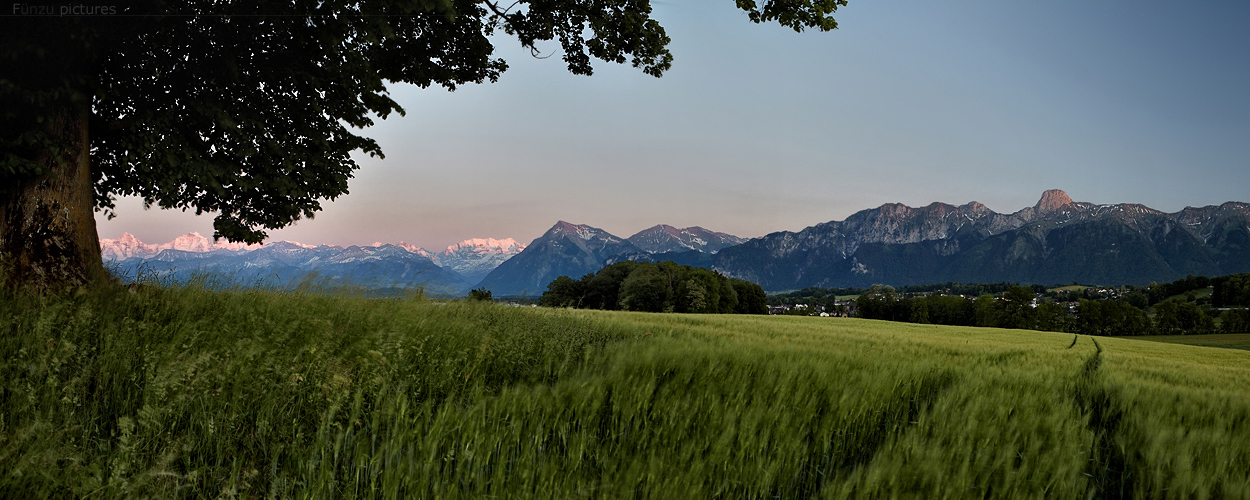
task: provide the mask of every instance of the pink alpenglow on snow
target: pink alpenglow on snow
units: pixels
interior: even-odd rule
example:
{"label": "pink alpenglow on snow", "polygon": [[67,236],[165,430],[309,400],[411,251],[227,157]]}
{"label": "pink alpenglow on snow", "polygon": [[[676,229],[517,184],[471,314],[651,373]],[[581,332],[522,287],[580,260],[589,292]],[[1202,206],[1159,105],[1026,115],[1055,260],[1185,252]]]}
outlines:
{"label": "pink alpenglow on snow", "polygon": [[145,258],[152,257],[164,250],[169,249],[193,252],[206,252],[216,250],[228,250],[232,251],[251,250],[261,247],[258,245],[248,245],[241,243],[230,243],[223,239],[215,242],[211,239],[196,232],[192,232],[178,237],[168,243],[160,244],[147,244],[141,241],[130,233],[124,233],[121,237],[114,239],[100,239],[101,252],[104,260],[123,260],[134,257]]}
{"label": "pink alpenglow on snow", "polygon": [[[429,259],[436,265],[455,271],[471,281],[480,279],[500,264],[524,250],[526,246],[511,238],[500,239],[488,238],[472,238],[447,247],[444,251],[436,253],[406,242],[401,241],[397,246],[407,251]],[[132,258],[153,258],[163,250],[170,249],[198,253],[219,251],[246,252],[258,249],[262,245],[248,245],[221,240],[214,242],[209,238],[193,232],[176,238],[172,241],[164,244],[146,244],[128,232],[115,239],[100,239],[103,258],[107,260],[120,261]],[[291,245],[311,249],[319,246],[287,241]],[[388,244],[379,241],[365,246],[377,248]]]}

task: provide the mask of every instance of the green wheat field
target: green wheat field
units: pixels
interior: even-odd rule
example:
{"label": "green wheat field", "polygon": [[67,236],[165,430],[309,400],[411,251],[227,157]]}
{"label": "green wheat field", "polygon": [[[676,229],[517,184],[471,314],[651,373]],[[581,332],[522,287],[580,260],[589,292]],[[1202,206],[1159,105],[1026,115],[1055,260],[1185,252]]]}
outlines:
{"label": "green wheat field", "polygon": [[0,498],[803,498],[1250,498],[1250,351],[1027,331],[933,326],[848,319],[660,314],[522,308],[421,298],[373,299],[308,291],[215,291],[195,286],[121,288],[48,298],[8,294],[0,304]]}

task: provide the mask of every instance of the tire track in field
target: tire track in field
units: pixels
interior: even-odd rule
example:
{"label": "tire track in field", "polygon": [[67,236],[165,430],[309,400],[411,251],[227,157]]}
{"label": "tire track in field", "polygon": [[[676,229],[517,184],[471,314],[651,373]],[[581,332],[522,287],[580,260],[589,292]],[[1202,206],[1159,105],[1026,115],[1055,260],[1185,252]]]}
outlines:
{"label": "tire track in field", "polygon": [[812,452],[803,462],[798,471],[790,480],[778,485],[767,498],[791,498],[804,500],[819,497],[820,491],[826,482],[846,475],[856,468],[868,464],[886,443],[903,435],[926,409],[947,389],[957,380],[951,373],[935,373],[901,385],[890,401],[876,410],[849,422],[843,428],[844,432],[830,436],[824,443],[819,443],[817,435],[809,435]]}
{"label": "tire track in field", "polygon": [[1082,413],[1087,416],[1087,426],[1095,437],[1084,475],[1090,477],[1094,489],[1092,498],[1109,499],[1134,498],[1135,479],[1134,468],[1124,449],[1115,442],[1123,416],[1123,408],[1116,391],[1101,380],[1099,369],[1102,363],[1103,347],[1092,337],[1096,350],[1085,363],[1075,385],[1074,402]]}

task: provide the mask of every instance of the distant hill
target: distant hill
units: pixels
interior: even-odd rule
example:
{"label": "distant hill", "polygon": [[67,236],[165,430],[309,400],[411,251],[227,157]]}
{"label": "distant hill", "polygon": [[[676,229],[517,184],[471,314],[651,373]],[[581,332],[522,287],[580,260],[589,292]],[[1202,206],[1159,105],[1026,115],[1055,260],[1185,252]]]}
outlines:
{"label": "distant hill", "polygon": [[720,251],[709,266],[728,275],[761,284],[766,290],[798,289],[811,286],[828,287],[863,286],[880,283],[898,286],[942,282],[1108,283],[1143,284],[1153,281],[1171,281],[1189,274],[1219,275],[1250,271],[1250,204],[1233,202],[1169,214],[1137,204],[1101,205],[1072,201],[1064,191],[1050,190],[1034,206],[1009,214],[999,214],[976,202],[955,206],[938,202],[918,209],[895,203],[855,213],[845,220],[822,223],[797,232],[776,232]]}

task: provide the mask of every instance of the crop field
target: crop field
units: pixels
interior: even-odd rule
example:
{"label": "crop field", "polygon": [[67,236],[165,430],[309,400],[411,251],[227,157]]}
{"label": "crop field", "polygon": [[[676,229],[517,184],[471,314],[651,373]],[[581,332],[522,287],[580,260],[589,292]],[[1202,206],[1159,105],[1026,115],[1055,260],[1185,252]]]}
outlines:
{"label": "crop field", "polygon": [[1198,346],[1244,349],[1250,350],[1250,334],[1238,334],[1183,335],[1149,336],[1133,337],[1136,339],[1157,342]]}
{"label": "crop field", "polygon": [[436,303],[421,298],[369,299],[309,292],[213,291],[192,287],[107,290],[53,298],[0,296],[0,498],[96,497],[101,498],[867,498],[1250,498],[1250,351],[1014,330],[949,327],[830,318],[660,314],[518,308],[467,302]]}

